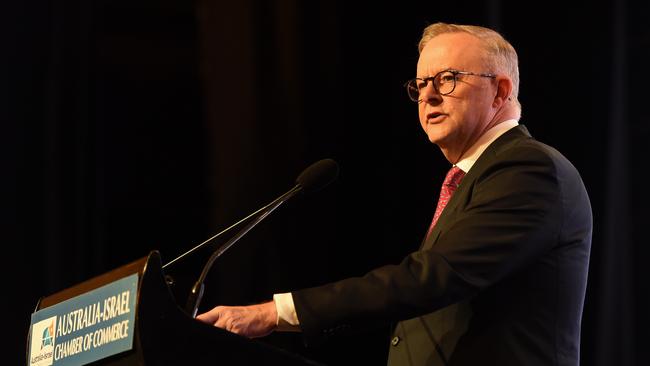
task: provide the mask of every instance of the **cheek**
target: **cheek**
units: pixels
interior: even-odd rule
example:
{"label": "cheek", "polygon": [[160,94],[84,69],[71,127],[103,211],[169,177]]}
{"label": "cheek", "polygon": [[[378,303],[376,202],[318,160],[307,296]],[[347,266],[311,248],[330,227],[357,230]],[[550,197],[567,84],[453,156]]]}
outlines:
{"label": "cheek", "polygon": [[476,109],[473,105],[466,100],[462,100],[452,106],[454,117],[458,120],[463,121],[467,119],[471,119]]}
{"label": "cheek", "polygon": [[468,114],[471,113],[475,116],[478,116],[483,114],[490,109],[492,101],[488,98],[486,98],[481,95],[476,95],[468,106],[467,105]]}
{"label": "cheek", "polygon": [[418,113],[420,124],[423,128],[425,127],[426,123],[426,114],[425,107],[424,103],[420,103],[418,106]]}

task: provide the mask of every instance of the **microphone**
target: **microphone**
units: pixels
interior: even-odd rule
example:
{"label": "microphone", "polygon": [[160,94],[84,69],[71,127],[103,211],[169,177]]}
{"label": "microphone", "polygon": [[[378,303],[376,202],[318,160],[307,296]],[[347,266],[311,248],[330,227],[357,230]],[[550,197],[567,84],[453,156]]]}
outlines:
{"label": "microphone", "polygon": [[171,264],[179,259],[203,246],[208,242],[220,236],[234,227],[254,216],[261,214],[248,224],[227,242],[216,250],[210,257],[203,268],[201,274],[192,288],[186,304],[186,311],[195,319],[204,292],[204,281],[215,260],[228,250],[237,241],[272,212],[289,199],[299,193],[308,194],[318,191],[330,184],[337,178],[339,170],[338,164],[334,160],[327,158],[314,163],[305,169],[296,179],[296,183],[294,187],[270,203],[216,235],[210,238],[174,260],[163,266],[163,268]]}
{"label": "microphone", "polygon": [[338,164],[333,159],[323,159],[311,165],[302,172],[296,179],[296,186],[301,188],[305,193],[313,193],[325,187],[331,183],[337,178],[339,170]]}
{"label": "microphone", "polygon": [[[299,185],[303,193],[313,193],[323,188],[328,185],[337,178],[339,169],[336,161],[329,159],[323,159],[311,165],[307,168],[297,177],[295,190]],[[267,209],[272,204],[268,204],[235,223],[218,233],[162,266],[163,270],[164,269],[206,245],[206,244],[223,235],[238,226],[252,217]]]}

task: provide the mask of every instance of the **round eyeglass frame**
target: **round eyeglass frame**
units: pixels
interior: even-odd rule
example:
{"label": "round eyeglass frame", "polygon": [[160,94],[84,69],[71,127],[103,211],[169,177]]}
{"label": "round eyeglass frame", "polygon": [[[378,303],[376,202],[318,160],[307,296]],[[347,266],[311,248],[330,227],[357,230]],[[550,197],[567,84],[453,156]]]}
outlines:
{"label": "round eyeglass frame", "polygon": [[[420,90],[428,85],[429,80],[434,82],[432,84],[436,93],[442,96],[452,94],[457,85],[458,75],[467,75],[491,78],[495,79],[497,75],[490,73],[475,73],[467,71],[463,71],[452,69],[447,69],[439,72],[435,75],[431,77],[421,78],[414,78],[407,81],[404,85],[406,88],[409,99],[417,103],[421,103],[423,99],[420,99]],[[452,76],[452,86],[450,92],[441,93],[440,88],[441,78],[446,73],[450,73]],[[423,86],[420,88],[417,84],[418,80],[424,82]]]}

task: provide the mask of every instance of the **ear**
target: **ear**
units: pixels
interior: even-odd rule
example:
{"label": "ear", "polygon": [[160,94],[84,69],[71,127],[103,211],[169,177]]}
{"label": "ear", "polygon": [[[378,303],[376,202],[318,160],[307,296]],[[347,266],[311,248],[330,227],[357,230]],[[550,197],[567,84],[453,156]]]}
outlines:
{"label": "ear", "polygon": [[508,77],[504,75],[498,75],[496,78],[496,84],[497,86],[496,90],[496,94],[494,98],[492,106],[495,108],[499,108],[509,100],[511,99],[511,95],[513,87],[512,81]]}

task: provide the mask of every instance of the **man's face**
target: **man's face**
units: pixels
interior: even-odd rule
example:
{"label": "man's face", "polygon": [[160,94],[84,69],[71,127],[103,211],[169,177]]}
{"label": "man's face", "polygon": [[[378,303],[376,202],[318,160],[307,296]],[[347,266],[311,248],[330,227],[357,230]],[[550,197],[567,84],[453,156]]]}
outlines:
{"label": "man's face", "polygon": [[[455,89],[451,94],[443,96],[436,93],[430,81],[422,91],[419,106],[419,117],[421,125],[431,142],[437,144],[451,163],[456,163],[463,153],[484,133],[494,116],[493,101],[497,91],[496,84],[491,78],[468,75],[458,75]],[[450,33],[437,36],[430,40],[421,52],[417,66],[417,77],[422,78],[431,77],[444,70],[451,69],[476,73],[488,73],[483,58],[484,52],[478,39],[468,33]]]}

